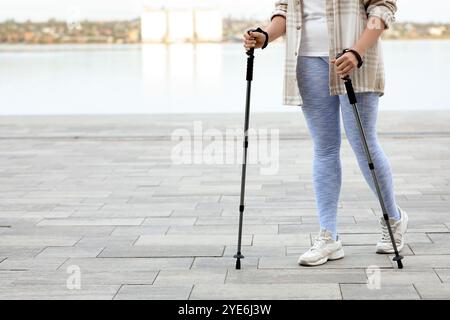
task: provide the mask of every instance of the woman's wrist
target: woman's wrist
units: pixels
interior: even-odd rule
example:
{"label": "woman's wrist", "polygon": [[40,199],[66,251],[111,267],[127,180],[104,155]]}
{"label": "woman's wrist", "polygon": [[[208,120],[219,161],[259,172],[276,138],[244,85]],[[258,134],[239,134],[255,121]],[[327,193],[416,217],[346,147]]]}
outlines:
{"label": "woman's wrist", "polygon": [[350,60],[351,65],[352,63],[352,68],[357,67],[357,68],[361,68],[364,62],[363,58],[361,56],[358,51],[357,51],[352,48],[347,48],[343,50],[343,52],[338,55],[336,59],[337,60],[339,61],[342,56],[343,56]]}
{"label": "woman's wrist", "polygon": [[265,35],[265,39],[264,43],[262,47],[262,49],[264,49],[268,46],[269,42],[269,35],[267,31],[260,29],[260,32],[264,34]]}
{"label": "woman's wrist", "polygon": [[356,45],[351,48],[351,49],[356,51],[362,58],[364,58],[366,51],[362,46]]}
{"label": "woman's wrist", "polygon": [[268,34],[269,37],[268,42],[270,43],[274,41],[285,34],[286,32],[286,21],[285,17],[277,15],[278,16],[274,16],[270,24],[265,30]]}

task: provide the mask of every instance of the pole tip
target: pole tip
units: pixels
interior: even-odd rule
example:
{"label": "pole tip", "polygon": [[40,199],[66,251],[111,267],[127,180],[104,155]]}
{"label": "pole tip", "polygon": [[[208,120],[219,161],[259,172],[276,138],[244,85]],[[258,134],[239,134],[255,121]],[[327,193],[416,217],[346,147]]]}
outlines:
{"label": "pole tip", "polygon": [[399,255],[395,257],[394,256],[393,261],[397,262],[398,268],[399,269],[403,269],[403,264],[401,260],[404,259],[402,258],[404,257]]}
{"label": "pole tip", "polygon": [[240,258],[237,258],[236,263],[236,270],[240,270],[241,268],[241,263]]}

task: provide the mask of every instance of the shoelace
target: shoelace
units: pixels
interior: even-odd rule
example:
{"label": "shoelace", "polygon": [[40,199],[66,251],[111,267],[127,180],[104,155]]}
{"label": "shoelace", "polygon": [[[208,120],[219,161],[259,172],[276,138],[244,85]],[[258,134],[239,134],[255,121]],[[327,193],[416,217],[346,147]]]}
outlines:
{"label": "shoelace", "polygon": [[[388,229],[386,224],[382,223],[381,222],[382,232],[382,242],[388,242],[390,243],[391,241]],[[395,236],[397,226],[396,224],[391,224],[392,232]]]}
{"label": "shoelace", "polygon": [[390,237],[387,226],[382,224],[382,242],[390,242]]}
{"label": "shoelace", "polygon": [[310,250],[313,251],[319,249],[324,245],[325,245],[327,240],[329,240],[328,238],[322,237],[321,236],[319,237],[314,238],[314,243]]}

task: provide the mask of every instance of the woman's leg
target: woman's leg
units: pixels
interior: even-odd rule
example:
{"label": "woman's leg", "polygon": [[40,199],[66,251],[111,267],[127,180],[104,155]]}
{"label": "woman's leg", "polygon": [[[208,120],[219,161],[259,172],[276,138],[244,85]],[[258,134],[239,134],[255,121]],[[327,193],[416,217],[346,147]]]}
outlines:
{"label": "woman's leg", "polygon": [[[389,161],[381,147],[378,141],[376,127],[379,97],[377,93],[367,92],[367,93],[357,93],[358,105],[358,109],[365,132],[369,149],[372,157],[384,202],[390,218],[397,220],[401,218],[395,200],[391,167]],[[347,138],[357,158],[361,170],[365,179],[374,193],[376,194],[376,190],[368,164],[367,159],[352,107],[349,102],[347,96],[344,95],[340,97],[344,126]]]}
{"label": "woman's leg", "polygon": [[297,77],[303,101],[303,105],[302,110],[314,144],[313,175],[313,183],[320,224],[321,229],[325,229],[331,232],[334,240],[336,238],[337,230],[337,210],[341,184],[341,173],[340,150],[341,139],[340,126],[339,96],[330,96],[329,91],[329,66],[328,57],[324,58],[316,57],[299,57],[297,72]]}

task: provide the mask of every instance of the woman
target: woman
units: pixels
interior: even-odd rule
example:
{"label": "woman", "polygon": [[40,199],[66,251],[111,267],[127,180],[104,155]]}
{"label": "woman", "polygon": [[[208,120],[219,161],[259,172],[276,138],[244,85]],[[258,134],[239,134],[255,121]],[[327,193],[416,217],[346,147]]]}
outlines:
{"label": "woman", "polygon": [[[359,103],[358,107],[371,152],[397,246],[400,251],[403,247],[408,220],[406,212],[398,207],[395,200],[390,164],[377,139],[376,124],[379,98],[384,92],[384,74],[382,54],[379,40],[384,30],[390,27],[395,20],[396,0],[285,0],[274,3],[276,8],[272,15],[270,24],[264,33],[252,32],[245,34],[245,49],[260,48],[286,34],[286,53],[283,103],[287,105],[302,106],[302,110],[314,144],[313,177],[314,190],[320,225],[320,231],[312,247],[299,258],[299,265],[315,266],[344,257],[344,252],[337,231],[337,210],[341,184],[340,146],[341,142],[340,117],[341,111],[347,138],[356,156],[365,179],[374,193],[376,192],[352,109],[348,101],[342,79],[346,75],[351,75]],[[384,219],[380,219],[382,234],[381,240],[376,244],[376,253],[393,253],[393,248]],[[345,49],[348,51],[337,60],[333,58]]]}

